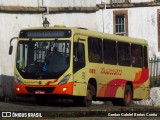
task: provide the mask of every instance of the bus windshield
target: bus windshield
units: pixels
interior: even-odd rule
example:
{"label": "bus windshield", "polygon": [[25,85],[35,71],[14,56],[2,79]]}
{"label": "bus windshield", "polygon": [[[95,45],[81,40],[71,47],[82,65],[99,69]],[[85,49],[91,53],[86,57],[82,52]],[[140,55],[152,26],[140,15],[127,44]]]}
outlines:
{"label": "bus windshield", "polygon": [[30,40],[28,41],[19,41],[18,45],[17,54],[16,65],[17,69],[20,73],[25,79],[56,79],[60,77],[68,68],[69,67],[70,55],[70,41],[65,40],[61,41],[63,40],[57,41],[59,40],[49,41],[34,41]]}

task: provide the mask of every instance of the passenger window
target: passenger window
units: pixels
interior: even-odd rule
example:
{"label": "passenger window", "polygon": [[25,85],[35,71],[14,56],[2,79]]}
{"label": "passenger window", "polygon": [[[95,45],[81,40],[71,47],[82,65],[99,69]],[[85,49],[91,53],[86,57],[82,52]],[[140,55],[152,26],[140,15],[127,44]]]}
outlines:
{"label": "passenger window", "polygon": [[98,38],[89,37],[88,40],[88,47],[89,61],[92,62],[98,63],[102,63],[103,59],[102,61],[102,40]]}
{"label": "passenger window", "polygon": [[148,68],[148,59],[147,48],[148,47],[144,46],[144,61],[143,59],[144,64],[143,62],[145,68]]}
{"label": "passenger window", "polygon": [[116,65],[117,63],[116,47],[116,41],[107,40],[103,40],[103,51],[104,63],[107,64],[111,64]]}
{"label": "passenger window", "polygon": [[124,66],[130,66],[131,64],[130,48],[130,44],[128,43],[123,42],[119,42],[117,43],[118,49],[118,64]]}
{"label": "passenger window", "polygon": [[132,44],[131,47],[131,54],[132,58],[131,56],[132,60],[131,58],[132,62],[132,66],[135,67],[141,68],[143,65],[143,56],[142,52],[143,54],[142,50],[142,46],[140,45]]}

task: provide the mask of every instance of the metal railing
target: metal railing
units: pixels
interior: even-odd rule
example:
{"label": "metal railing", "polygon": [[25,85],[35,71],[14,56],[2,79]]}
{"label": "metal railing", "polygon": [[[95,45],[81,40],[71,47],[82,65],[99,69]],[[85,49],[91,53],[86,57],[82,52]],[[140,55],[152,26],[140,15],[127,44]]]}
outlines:
{"label": "metal railing", "polygon": [[150,73],[151,87],[153,87],[160,86],[160,58],[159,58],[155,56],[156,57],[150,58]]}

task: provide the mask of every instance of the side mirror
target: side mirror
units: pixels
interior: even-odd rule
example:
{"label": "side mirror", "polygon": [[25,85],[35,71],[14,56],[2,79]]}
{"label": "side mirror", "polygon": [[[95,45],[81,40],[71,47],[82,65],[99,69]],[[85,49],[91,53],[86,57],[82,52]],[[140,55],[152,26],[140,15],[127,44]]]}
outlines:
{"label": "side mirror", "polygon": [[13,46],[11,45],[9,49],[9,55],[11,55],[13,50]]}
{"label": "side mirror", "polygon": [[9,55],[11,55],[13,50],[13,46],[11,44],[12,40],[17,39],[18,39],[18,37],[15,37],[11,38],[10,42]]}

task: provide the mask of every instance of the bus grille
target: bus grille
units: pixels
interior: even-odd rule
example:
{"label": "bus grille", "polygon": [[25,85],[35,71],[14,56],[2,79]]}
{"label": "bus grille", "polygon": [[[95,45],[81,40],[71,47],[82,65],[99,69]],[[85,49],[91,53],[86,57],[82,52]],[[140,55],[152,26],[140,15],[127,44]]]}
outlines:
{"label": "bus grille", "polygon": [[55,88],[53,87],[26,87],[26,90],[30,93],[35,93],[35,91],[45,91],[45,93],[49,93],[53,92]]}

